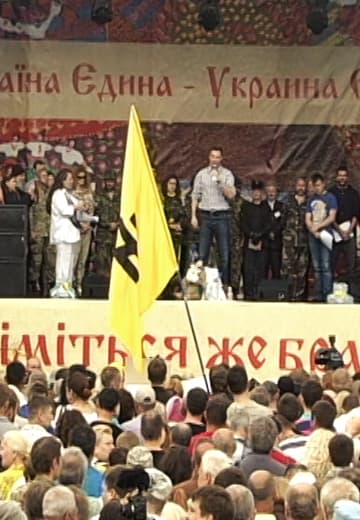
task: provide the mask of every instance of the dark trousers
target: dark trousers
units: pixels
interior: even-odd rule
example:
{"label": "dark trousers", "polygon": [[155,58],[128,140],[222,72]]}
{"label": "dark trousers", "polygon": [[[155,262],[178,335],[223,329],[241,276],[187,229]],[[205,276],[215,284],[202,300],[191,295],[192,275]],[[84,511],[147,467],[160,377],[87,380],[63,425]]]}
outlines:
{"label": "dark trousers", "polygon": [[346,279],[354,273],[356,264],[356,245],[355,236],[346,241],[342,241],[338,243],[334,242],[333,247],[331,259],[332,272],[334,276],[337,268],[338,261],[342,255],[345,260],[346,268],[346,273],[345,275]]}
{"label": "dark trousers", "polygon": [[267,279],[269,276],[270,271],[271,273],[271,279],[280,279],[281,266],[282,254],[281,249],[265,248],[264,253],[264,277]]}
{"label": "dark trousers", "polygon": [[219,271],[220,271],[223,284],[229,285],[230,281],[230,212],[226,211],[218,211],[213,213],[201,211],[201,220],[199,244],[199,250],[200,258],[204,263],[205,266],[208,262],[210,253],[210,250],[214,237],[216,241],[221,263]]}
{"label": "dark trousers", "polygon": [[245,249],[244,268],[244,296],[246,300],[256,300],[258,297],[258,286],[260,281],[263,277],[264,269],[264,251],[255,251],[248,248]]}

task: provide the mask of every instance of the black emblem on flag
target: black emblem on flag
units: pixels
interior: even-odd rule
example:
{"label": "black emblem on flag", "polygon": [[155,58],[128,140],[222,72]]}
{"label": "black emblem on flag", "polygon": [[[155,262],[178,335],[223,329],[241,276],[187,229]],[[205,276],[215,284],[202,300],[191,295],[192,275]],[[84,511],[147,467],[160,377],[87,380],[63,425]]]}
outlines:
{"label": "black emblem on flag", "polygon": [[[138,253],[137,248],[137,241],[131,234],[126,227],[122,218],[120,218],[119,227],[119,231],[124,242],[124,245],[115,248],[114,252],[114,256],[119,263],[134,282],[138,282],[139,278],[139,272],[136,266],[131,262],[130,256],[135,255],[136,257]],[[134,213],[130,219],[130,220],[136,230],[136,219]]]}

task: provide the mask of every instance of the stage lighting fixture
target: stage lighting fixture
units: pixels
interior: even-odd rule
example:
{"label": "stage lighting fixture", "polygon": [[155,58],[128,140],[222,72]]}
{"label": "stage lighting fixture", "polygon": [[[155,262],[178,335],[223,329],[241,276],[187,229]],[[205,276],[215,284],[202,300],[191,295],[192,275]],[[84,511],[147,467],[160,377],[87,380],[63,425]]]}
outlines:
{"label": "stage lighting fixture", "polygon": [[91,19],[98,24],[103,25],[111,22],[113,18],[112,0],[94,0],[92,7],[91,14]]}
{"label": "stage lighting fixture", "polygon": [[199,25],[203,27],[207,32],[213,31],[215,29],[221,24],[222,20],[221,10],[220,9],[218,0],[206,0],[202,1],[200,6],[198,20]]}
{"label": "stage lighting fixture", "polygon": [[313,34],[318,35],[322,33],[328,26],[328,14],[327,9],[329,0],[308,0],[308,13],[306,21],[307,26]]}

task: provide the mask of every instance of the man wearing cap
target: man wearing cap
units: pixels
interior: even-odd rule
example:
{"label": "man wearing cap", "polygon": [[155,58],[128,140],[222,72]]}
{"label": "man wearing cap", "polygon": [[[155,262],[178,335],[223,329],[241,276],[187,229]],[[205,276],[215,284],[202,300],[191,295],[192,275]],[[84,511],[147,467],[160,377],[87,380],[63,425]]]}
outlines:
{"label": "man wearing cap", "polygon": [[206,266],[209,260],[210,250],[214,237],[215,237],[221,260],[221,276],[223,284],[227,287],[230,283],[230,242],[231,234],[230,230],[231,222],[231,212],[229,200],[234,198],[236,193],[234,185],[234,177],[231,171],[222,166],[223,152],[221,147],[213,146],[209,153],[209,165],[205,168],[201,169],[196,175],[192,195],[192,213],[191,224],[195,230],[199,227],[197,216],[197,210],[199,206],[201,216],[199,253],[201,259]]}
{"label": "man wearing cap", "polygon": [[116,189],[116,177],[111,171],[106,171],[104,178],[104,188],[101,193],[97,196],[95,202],[96,208],[96,212],[99,218],[99,223],[97,227],[95,239],[96,248],[95,259],[96,273],[109,277],[110,275],[113,253],[116,242],[117,231],[119,223],[119,195]]}
{"label": "man wearing cap", "polygon": [[258,296],[258,285],[264,273],[264,261],[265,241],[271,227],[271,214],[269,206],[264,200],[264,184],[260,181],[253,181],[251,185],[252,193],[252,202],[245,201],[242,208],[242,214],[241,223],[245,238],[244,251],[244,296],[246,300],[256,300]]}
{"label": "man wearing cap", "polygon": [[141,439],[141,421],[142,415],[146,412],[154,409],[156,402],[155,391],[149,386],[145,385],[138,388],[135,395],[135,405],[137,413],[137,416],[134,418],[121,424],[122,431],[130,431],[136,434]]}

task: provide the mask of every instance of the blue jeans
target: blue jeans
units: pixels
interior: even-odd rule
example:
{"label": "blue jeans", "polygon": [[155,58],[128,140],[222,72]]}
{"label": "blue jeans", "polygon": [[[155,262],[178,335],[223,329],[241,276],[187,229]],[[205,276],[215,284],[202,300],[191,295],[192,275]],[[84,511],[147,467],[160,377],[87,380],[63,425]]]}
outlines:
{"label": "blue jeans", "polygon": [[221,277],[223,284],[229,285],[230,281],[230,211],[218,211],[213,213],[201,211],[201,221],[200,232],[199,249],[200,259],[207,265],[209,258],[210,250],[214,236],[216,241],[221,263],[220,269]]}
{"label": "blue jeans", "polygon": [[315,296],[318,301],[326,301],[326,296],[332,292],[332,276],[330,259],[331,261],[331,251],[322,244],[321,240],[316,238],[311,234],[309,234],[309,243],[313,268],[315,277]]}

